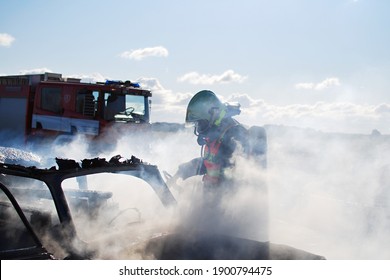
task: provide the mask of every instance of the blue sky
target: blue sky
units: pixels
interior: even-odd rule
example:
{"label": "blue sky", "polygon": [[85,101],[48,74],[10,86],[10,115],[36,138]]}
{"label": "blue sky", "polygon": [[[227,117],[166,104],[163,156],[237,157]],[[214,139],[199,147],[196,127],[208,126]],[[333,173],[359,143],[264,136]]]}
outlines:
{"label": "blue sky", "polygon": [[249,0],[233,1],[229,0],[199,1],[156,0],[130,1],[121,0],[101,1],[59,1],[55,0],[13,1],[0,0],[0,75],[50,71],[69,76],[77,76],[89,80],[103,80],[107,78],[137,81],[153,91],[152,120],[183,122],[186,105],[193,94],[202,89],[211,89],[225,101],[236,101],[242,104],[242,112],[238,119],[247,125],[258,124],[290,125],[326,131],[370,134],[373,129],[378,129],[384,134],[390,134],[390,78],[390,16],[390,0]]}

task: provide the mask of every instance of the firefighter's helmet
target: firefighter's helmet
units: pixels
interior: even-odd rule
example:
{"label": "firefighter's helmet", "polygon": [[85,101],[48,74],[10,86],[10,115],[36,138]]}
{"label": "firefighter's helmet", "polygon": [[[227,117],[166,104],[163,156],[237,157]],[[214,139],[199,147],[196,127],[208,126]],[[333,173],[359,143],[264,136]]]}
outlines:
{"label": "firefighter's helmet", "polygon": [[213,125],[218,125],[221,120],[226,113],[226,107],[211,90],[202,90],[194,95],[190,101],[187,107],[185,123],[193,123],[196,125],[196,129],[198,133],[202,133],[206,131]]}

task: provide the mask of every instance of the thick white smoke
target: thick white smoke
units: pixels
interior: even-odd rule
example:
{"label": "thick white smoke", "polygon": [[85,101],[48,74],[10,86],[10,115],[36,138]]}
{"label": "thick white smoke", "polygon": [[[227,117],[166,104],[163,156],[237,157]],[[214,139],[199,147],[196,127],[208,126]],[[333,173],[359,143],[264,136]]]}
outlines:
{"label": "thick white smoke", "polygon": [[[200,177],[177,181],[177,186],[171,186],[171,190],[179,205],[173,209],[165,209],[151,189],[144,181],[124,175],[105,174],[88,177],[88,188],[106,192],[114,192],[110,200],[112,212],[107,210],[104,216],[105,224],[94,224],[82,219],[80,212],[76,224],[81,236],[100,250],[99,258],[146,258],[142,245],[148,238],[175,231],[197,230],[223,234],[287,245],[332,259],[390,259],[389,214],[389,197],[387,168],[390,143],[387,136],[329,134],[316,131],[274,126],[266,127],[268,139],[268,166],[266,171],[261,170],[252,160],[236,157],[235,179],[238,187],[237,191],[221,196],[212,208],[202,200],[202,183]],[[101,145],[99,150],[91,150],[86,141],[81,137],[74,142],[34,151],[40,155],[51,158],[60,157],[80,160],[84,158],[103,157],[107,159],[118,153],[127,159],[133,155],[147,162],[158,166],[159,170],[174,175],[179,164],[200,156],[200,149],[191,130],[174,132],[158,132],[137,135],[133,133],[107,141],[107,146]],[[66,189],[77,188],[77,180],[64,183]],[[107,221],[113,228],[107,227]]]}
{"label": "thick white smoke", "polygon": [[386,167],[389,161],[388,154],[390,146],[389,138],[385,136],[327,134],[310,130],[291,129],[280,127],[269,127],[268,132],[269,145],[268,160],[271,223],[270,228],[271,240],[320,254],[329,259],[388,259],[390,255],[390,239],[388,234],[390,229],[389,200],[385,203],[379,204],[379,199],[389,192],[389,182],[382,177],[389,171]]}
{"label": "thick white smoke", "polygon": [[[172,190],[178,200],[180,210],[176,213],[174,225],[212,231],[217,231],[236,236],[262,241],[267,238],[274,243],[285,244],[333,259],[386,259],[390,257],[389,218],[389,206],[379,202],[389,191],[386,176],[390,145],[388,137],[379,135],[355,135],[322,133],[317,131],[271,126],[267,128],[268,140],[268,167],[265,173],[252,161],[238,158],[235,173],[239,190],[229,195],[225,195],[213,209],[205,208],[202,201],[201,178],[194,178],[179,182],[178,188]],[[165,134],[150,140],[149,150],[139,156],[159,166],[160,170],[175,172],[178,164],[199,156],[200,148],[196,143],[196,137],[189,131],[177,133]],[[117,147],[119,152],[127,147],[131,151],[131,146],[122,145]],[[262,191],[265,184],[268,189],[268,196]],[[268,226],[265,222],[265,214],[269,215]]]}

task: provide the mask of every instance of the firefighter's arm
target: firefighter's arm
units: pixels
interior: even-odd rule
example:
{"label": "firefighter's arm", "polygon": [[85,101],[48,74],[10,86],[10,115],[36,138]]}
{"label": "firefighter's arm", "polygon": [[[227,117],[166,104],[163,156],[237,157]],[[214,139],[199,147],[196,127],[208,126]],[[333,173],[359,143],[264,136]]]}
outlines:
{"label": "firefighter's arm", "polygon": [[201,157],[192,160],[183,164],[179,165],[178,170],[174,176],[173,177],[175,181],[180,178],[184,180],[190,177],[197,175],[201,175],[205,174],[206,170]]}

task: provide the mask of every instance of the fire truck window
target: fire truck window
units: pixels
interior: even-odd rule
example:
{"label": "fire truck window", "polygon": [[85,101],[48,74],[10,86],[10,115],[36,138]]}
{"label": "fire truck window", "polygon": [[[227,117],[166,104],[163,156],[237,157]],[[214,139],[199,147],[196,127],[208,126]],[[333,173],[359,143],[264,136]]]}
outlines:
{"label": "fire truck window", "polygon": [[59,88],[54,88],[44,87],[46,88],[42,88],[41,95],[41,109],[49,111],[56,113],[60,113],[62,111],[61,104],[61,89]]}
{"label": "fire truck window", "polygon": [[134,109],[134,113],[138,114],[139,115],[144,115],[145,113],[144,97],[142,96],[140,96],[126,95],[126,108],[131,107],[135,108]]}
{"label": "fire truck window", "polygon": [[113,120],[115,119],[115,115],[121,112],[125,111],[126,107],[125,101],[125,97],[124,95],[120,95],[108,93],[105,93],[105,119],[108,120]]}

